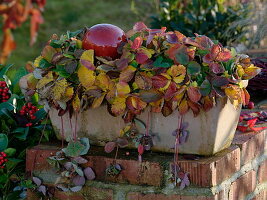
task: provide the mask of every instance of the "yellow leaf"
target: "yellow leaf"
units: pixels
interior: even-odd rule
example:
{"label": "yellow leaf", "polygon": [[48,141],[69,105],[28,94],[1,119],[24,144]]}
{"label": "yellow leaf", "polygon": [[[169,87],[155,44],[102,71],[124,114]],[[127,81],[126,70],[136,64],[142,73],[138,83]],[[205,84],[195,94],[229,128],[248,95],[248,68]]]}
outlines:
{"label": "yellow leaf", "polygon": [[132,126],[128,125],[126,126],[122,129],[120,131],[120,137],[123,137],[127,131],[128,132],[131,128],[131,127]]}
{"label": "yellow leaf", "polygon": [[43,88],[44,87],[49,83],[53,81],[54,81],[54,80],[53,76],[52,71],[49,71],[47,75],[38,81],[36,88],[39,89]]}
{"label": "yellow leaf", "polygon": [[97,76],[96,81],[96,85],[100,87],[103,91],[105,91],[109,88],[110,78],[105,74],[107,73],[101,73]]}
{"label": "yellow leaf", "polygon": [[183,82],[184,79],[186,74],[186,68],[182,65],[173,65],[172,67],[167,70],[167,74],[171,76],[172,77],[174,82],[178,84],[182,82]]}
{"label": "yellow leaf", "polygon": [[72,102],[72,104],[74,111],[79,112],[80,108],[80,100],[78,96],[78,94],[76,94]]}
{"label": "yellow leaf", "polygon": [[35,66],[33,67],[39,67],[39,64],[41,60],[42,59],[44,58],[42,56],[38,56],[35,60],[33,65]]}
{"label": "yellow leaf", "polygon": [[116,97],[112,104],[111,109],[112,113],[116,116],[123,114],[126,108],[126,100],[125,98],[117,97]]}
{"label": "yellow leaf", "polygon": [[260,73],[261,69],[262,68],[257,67],[252,64],[248,67],[246,68],[244,68],[244,70],[245,74],[241,77],[246,80],[250,79],[254,77],[258,74]]}
{"label": "yellow leaf", "polygon": [[83,66],[80,66],[78,70],[78,74],[79,80],[83,86],[87,89],[89,89],[94,83],[96,78],[94,74],[94,71],[90,70]]}
{"label": "yellow leaf", "polygon": [[126,95],[130,93],[130,89],[129,85],[125,82],[120,81],[122,82],[117,83],[117,93],[119,97],[125,96]]}
{"label": "yellow leaf", "polygon": [[73,87],[67,87],[65,91],[65,94],[63,96],[61,101],[65,101],[65,102],[69,101],[72,97],[74,93],[74,91]]}
{"label": "yellow leaf", "polygon": [[67,87],[68,87],[68,84],[66,79],[62,79],[57,81],[56,80],[54,87],[53,85],[52,91],[53,99],[57,101],[61,99],[61,97],[62,99],[64,95]]}
{"label": "yellow leaf", "polygon": [[100,106],[104,99],[105,95],[106,94],[103,94],[99,97],[94,99],[93,103],[92,104],[92,108],[96,108]]}
{"label": "yellow leaf", "polygon": [[94,50],[87,50],[85,51],[84,51],[80,58],[80,62],[82,66],[86,67],[87,66],[83,65],[82,59],[83,60],[90,63],[92,65],[94,65]]}

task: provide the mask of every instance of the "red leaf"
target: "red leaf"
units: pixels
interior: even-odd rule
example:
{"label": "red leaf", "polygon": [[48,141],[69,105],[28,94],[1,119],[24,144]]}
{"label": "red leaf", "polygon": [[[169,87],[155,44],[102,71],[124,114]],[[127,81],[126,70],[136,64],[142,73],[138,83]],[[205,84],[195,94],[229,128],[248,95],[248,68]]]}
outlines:
{"label": "red leaf", "polygon": [[197,34],[195,35],[197,36],[195,40],[198,44],[199,46],[199,48],[204,49],[210,49],[214,43],[213,43],[211,39],[206,36],[202,36],[201,34],[201,36]]}
{"label": "red leaf", "polygon": [[213,73],[217,74],[222,73],[225,71],[222,65],[218,63],[212,62],[214,63],[209,64],[209,67]]}
{"label": "red leaf", "polygon": [[166,86],[168,82],[168,79],[165,77],[161,75],[157,75],[152,77],[152,81],[153,87],[157,89],[162,88]]}
{"label": "red leaf", "polygon": [[211,54],[211,57],[214,61],[218,55],[221,51],[221,46],[218,44],[216,44],[212,46],[210,54]]}
{"label": "red leaf", "polygon": [[216,61],[222,62],[226,62],[230,59],[232,58],[231,52],[228,50],[223,50],[223,51],[219,53],[216,59]]}
{"label": "red leaf", "polygon": [[138,146],[138,151],[139,155],[142,155],[144,152],[144,146],[140,144]]}
{"label": "red leaf", "polygon": [[258,132],[256,131],[261,131],[262,130],[267,129],[267,127],[251,127],[253,128],[249,128],[252,130]]}
{"label": "red leaf", "polygon": [[141,47],[143,41],[142,37],[136,37],[133,42],[131,46],[131,48],[135,50]]}
{"label": "red leaf", "polygon": [[255,125],[257,121],[257,118],[253,118],[255,119],[248,120],[247,123],[247,124],[249,128],[253,128]]}
{"label": "red leaf", "polygon": [[142,22],[138,22],[134,25],[133,30],[135,31],[139,31],[137,32],[144,30],[148,29],[147,28],[147,26]]}
{"label": "red leaf", "polygon": [[195,117],[199,114],[200,110],[200,104],[195,103],[191,101],[188,101],[188,104],[192,111],[193,111],[194,117]]}
{"label": "red leaf", "polygon": [[161,111],[164,117],[166,117],[170,115],[170,113],[171,115],[173,111],[172,106],[172,102],[170,101],[165,101],[163,107],[162,106],[162,111]]}
{"label": "red leaf", "polygon": [[211,62],[212,64],[213,60],[211,56],[211,54],[206,54],[203,58],[203,62],[206,63],[210,64]]}
{"label": "red leaf", "polygon": [[246,132],[248,128],[249,127],[241,126],[237,126],[237,129],[242,132]]}
{"label": "red leaf", "polygon": [[198,88],[191,86],[187,89],[187,94],[189,98],[192,102],[198,102],[200,99],[201,98],[201,94]]}
{"label": "red leaf", "polygon": [[148,56],[144,53],[143,52],[139,52],[137,53],[136,54],[136,62],[139,64],[143,64],[148,60]]}
{"label": "red leaf", "polygon": [[116,147],[116,143],[114,142],[108,142],[107,144],[106,142],[105,149],[106,154],[107,153],[111,153],[114,149]]}
{"label": "red leaf", "polygon": [[169,99],[173,97],[177,91],[178,90],[176,85],[175,82],[171,82],[165,93],[165,99],[169,100]]}

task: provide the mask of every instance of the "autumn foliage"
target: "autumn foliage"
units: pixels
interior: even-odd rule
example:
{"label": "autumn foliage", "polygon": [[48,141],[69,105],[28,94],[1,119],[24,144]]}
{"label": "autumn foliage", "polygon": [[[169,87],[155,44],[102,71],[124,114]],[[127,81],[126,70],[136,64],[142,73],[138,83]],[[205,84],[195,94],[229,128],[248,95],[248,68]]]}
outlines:
{"label": "autumn foliage", "polygon": [[24,83],[24,91],[28,94],[39,93],[40,101],[48,110],[51,106],[59,109],[59,114],[78,112],[90,108],[96,108],[105,103],[110,113],[115,116],[122,116],[126,122],[130,122],[146,108],[150,107],[153,112],[161,112],[164,116],[168,116],[177,108],[182,115],[191,110],[196,117],[201,110],[207,111],[215,105],[217,98],[228,97],[236,107],[249,102],[249,95],[243,84],[243,80],[247,80],[257,75],[260,69],[252,64],[248,56],[236,54],[235,50],[225,48],[217,41],[213,41],[205,36],[196,34],[193,38],[187,37],[179,32],[166,32],[166,28],[156,29],[150,29],[140,21],[127,34],[127,42],[117,49],[121,57],[117,59],[95,56],[94,51],[82,49],[82,40],[87,29],[74,32],[68,32],[60,37],[53,35],[51,39],[33,64],[27,66],[28,71],[32,73],[20,81]]}
{"label": "autumn foliage", "polygon": [[31,36],[30,45],[32,45],[36,41],[37,33],[39,26],[39,24],[43,23],[42,12],[44,7],[46,3],[46,0],[0,0],[0,15],[2,16],[3,24],[3,37],[1,45],[0,54],[0,63],[3,64],[11,53],[16,47],[16,44],[12,34],[12,30],[16,29],[18,27],[27,20],[30,15],[30,21],[31,25],[30,30],[30,38]]}

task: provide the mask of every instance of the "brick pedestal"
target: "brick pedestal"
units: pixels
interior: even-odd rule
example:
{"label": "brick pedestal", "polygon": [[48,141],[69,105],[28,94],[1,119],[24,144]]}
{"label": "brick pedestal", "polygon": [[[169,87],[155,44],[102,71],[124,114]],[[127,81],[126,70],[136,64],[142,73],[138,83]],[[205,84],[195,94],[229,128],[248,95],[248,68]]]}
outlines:
{"label": "brick pedestal", "polygon": [[[165,154],[146,152],[143,157],[143,162],[137,161],[137,153],[134,151],[129,151],[131,155],[126,154],[127,150],[123,149],[119,151],[117,163],[121,165],[123,169],[121,173],[115,178],[110,177],[105,175],[105,169],[113,162],[114,154],[106,154],[102,147],[91,147],[89,154],[85,157],[89,162],[83,165],[92,167],[96,174],[96,179],[93,181],[87,181],[85,186],[80,192],[74,193],[66,193],[59,191],[54,192],[57,199],[67,199],[112,200],[171,200],[175,199],[188,200],[233,200],[252,199],[267,200],[267,155],[265,143],[267,134],[265,130],[259,133],[247,133],[245,134],[237,133],[231,147],[211,157],[202,157],[187,155],[180,155],[180,160],[179,164],[182,170],[189,173],[191,185],[183,190],[177,188],[173,188],[168,179],[168,174],[173,158],[173,154]],[[55,145],[40,145],[28,150],[27,157],[26,170],[28,174],[40,177],[47,184],[53,184],[58,176],[55,170],[47,163],[46,158],[54,154],[60,149]],[[29,191],[28,199],[32,200],[38,199],[33,192]]]}

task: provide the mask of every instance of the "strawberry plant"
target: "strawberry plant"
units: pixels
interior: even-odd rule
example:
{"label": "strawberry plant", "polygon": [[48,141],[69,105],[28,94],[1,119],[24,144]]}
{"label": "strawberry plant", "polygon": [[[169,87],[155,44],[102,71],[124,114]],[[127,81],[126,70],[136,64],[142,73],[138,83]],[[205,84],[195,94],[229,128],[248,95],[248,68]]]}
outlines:
{"label": "strawberry plant", "polygon": [[[114,58],[107,56],[96,56],[94,47],[83,49],[83,41],[89,29],[84,29],[59,36],[53,35],[42,51],[40,56],[36,58],[33,64],[27,66],[29,74],[21,79],[21,86],[25,94],[29,97],[37,93],[39,97],[39,103],[44,105],[44,109],[48,111],[52,108],[58,110],[58,114],[61,118],[62,130],[62,139],[64,139],[63,115],[68,114],[71,120],[75,120],[75,127],[71,127],[73,134],[69,144],[78,146],[76,129],[78,113],[88,109],[94,109],[100,106],[106,106],[109,113],[115,117],[121,116],[127,125],[120,132],[119,141],[128,141],[134,143],[138,149],[140,162],[142,160],[141,155],[153,146],[153,135],[150,131],[149,124],[151,112],[162,113],[166,118],[175,110],[179,110],[178,118],[179,124],[174,134],[176,154],[178,157],[178,145],[186,140],[188,132],[182,122],[185,114],[191,110],[196,117],[202,111],[207,112],[216,105],[216,101],[220,98],[228,98],[235,107],[248,104],[249,100],[249,95],[244,85],[244,80],[249,80],[259,73],[261,69],[252,64],[248,56],[237,54],[233,48],[229,49],[223,47],[221,43],[206,36],[197,34],[193,37],[188,37],[177,31],[167,33],[165,27],[158,29],[151,29],[141,22],[137,22],[132,29],[126,33],[127,40],[121,42],[117,49],[119,57]],[[187,173],[179,172],[176,168],[175,180],[176,184],[179,176],[182,180],[183,187],[189,184],[187,180]],[[105,150],[109,152],[122,145],[117,141],[108,142]],[[148,110],[147,123],[140,121],[138,117],[144,110]],[[119,171],[115,161],[113,166],[107,171],[115,175]],[[113,169],[117,169],[115,174]]]}

